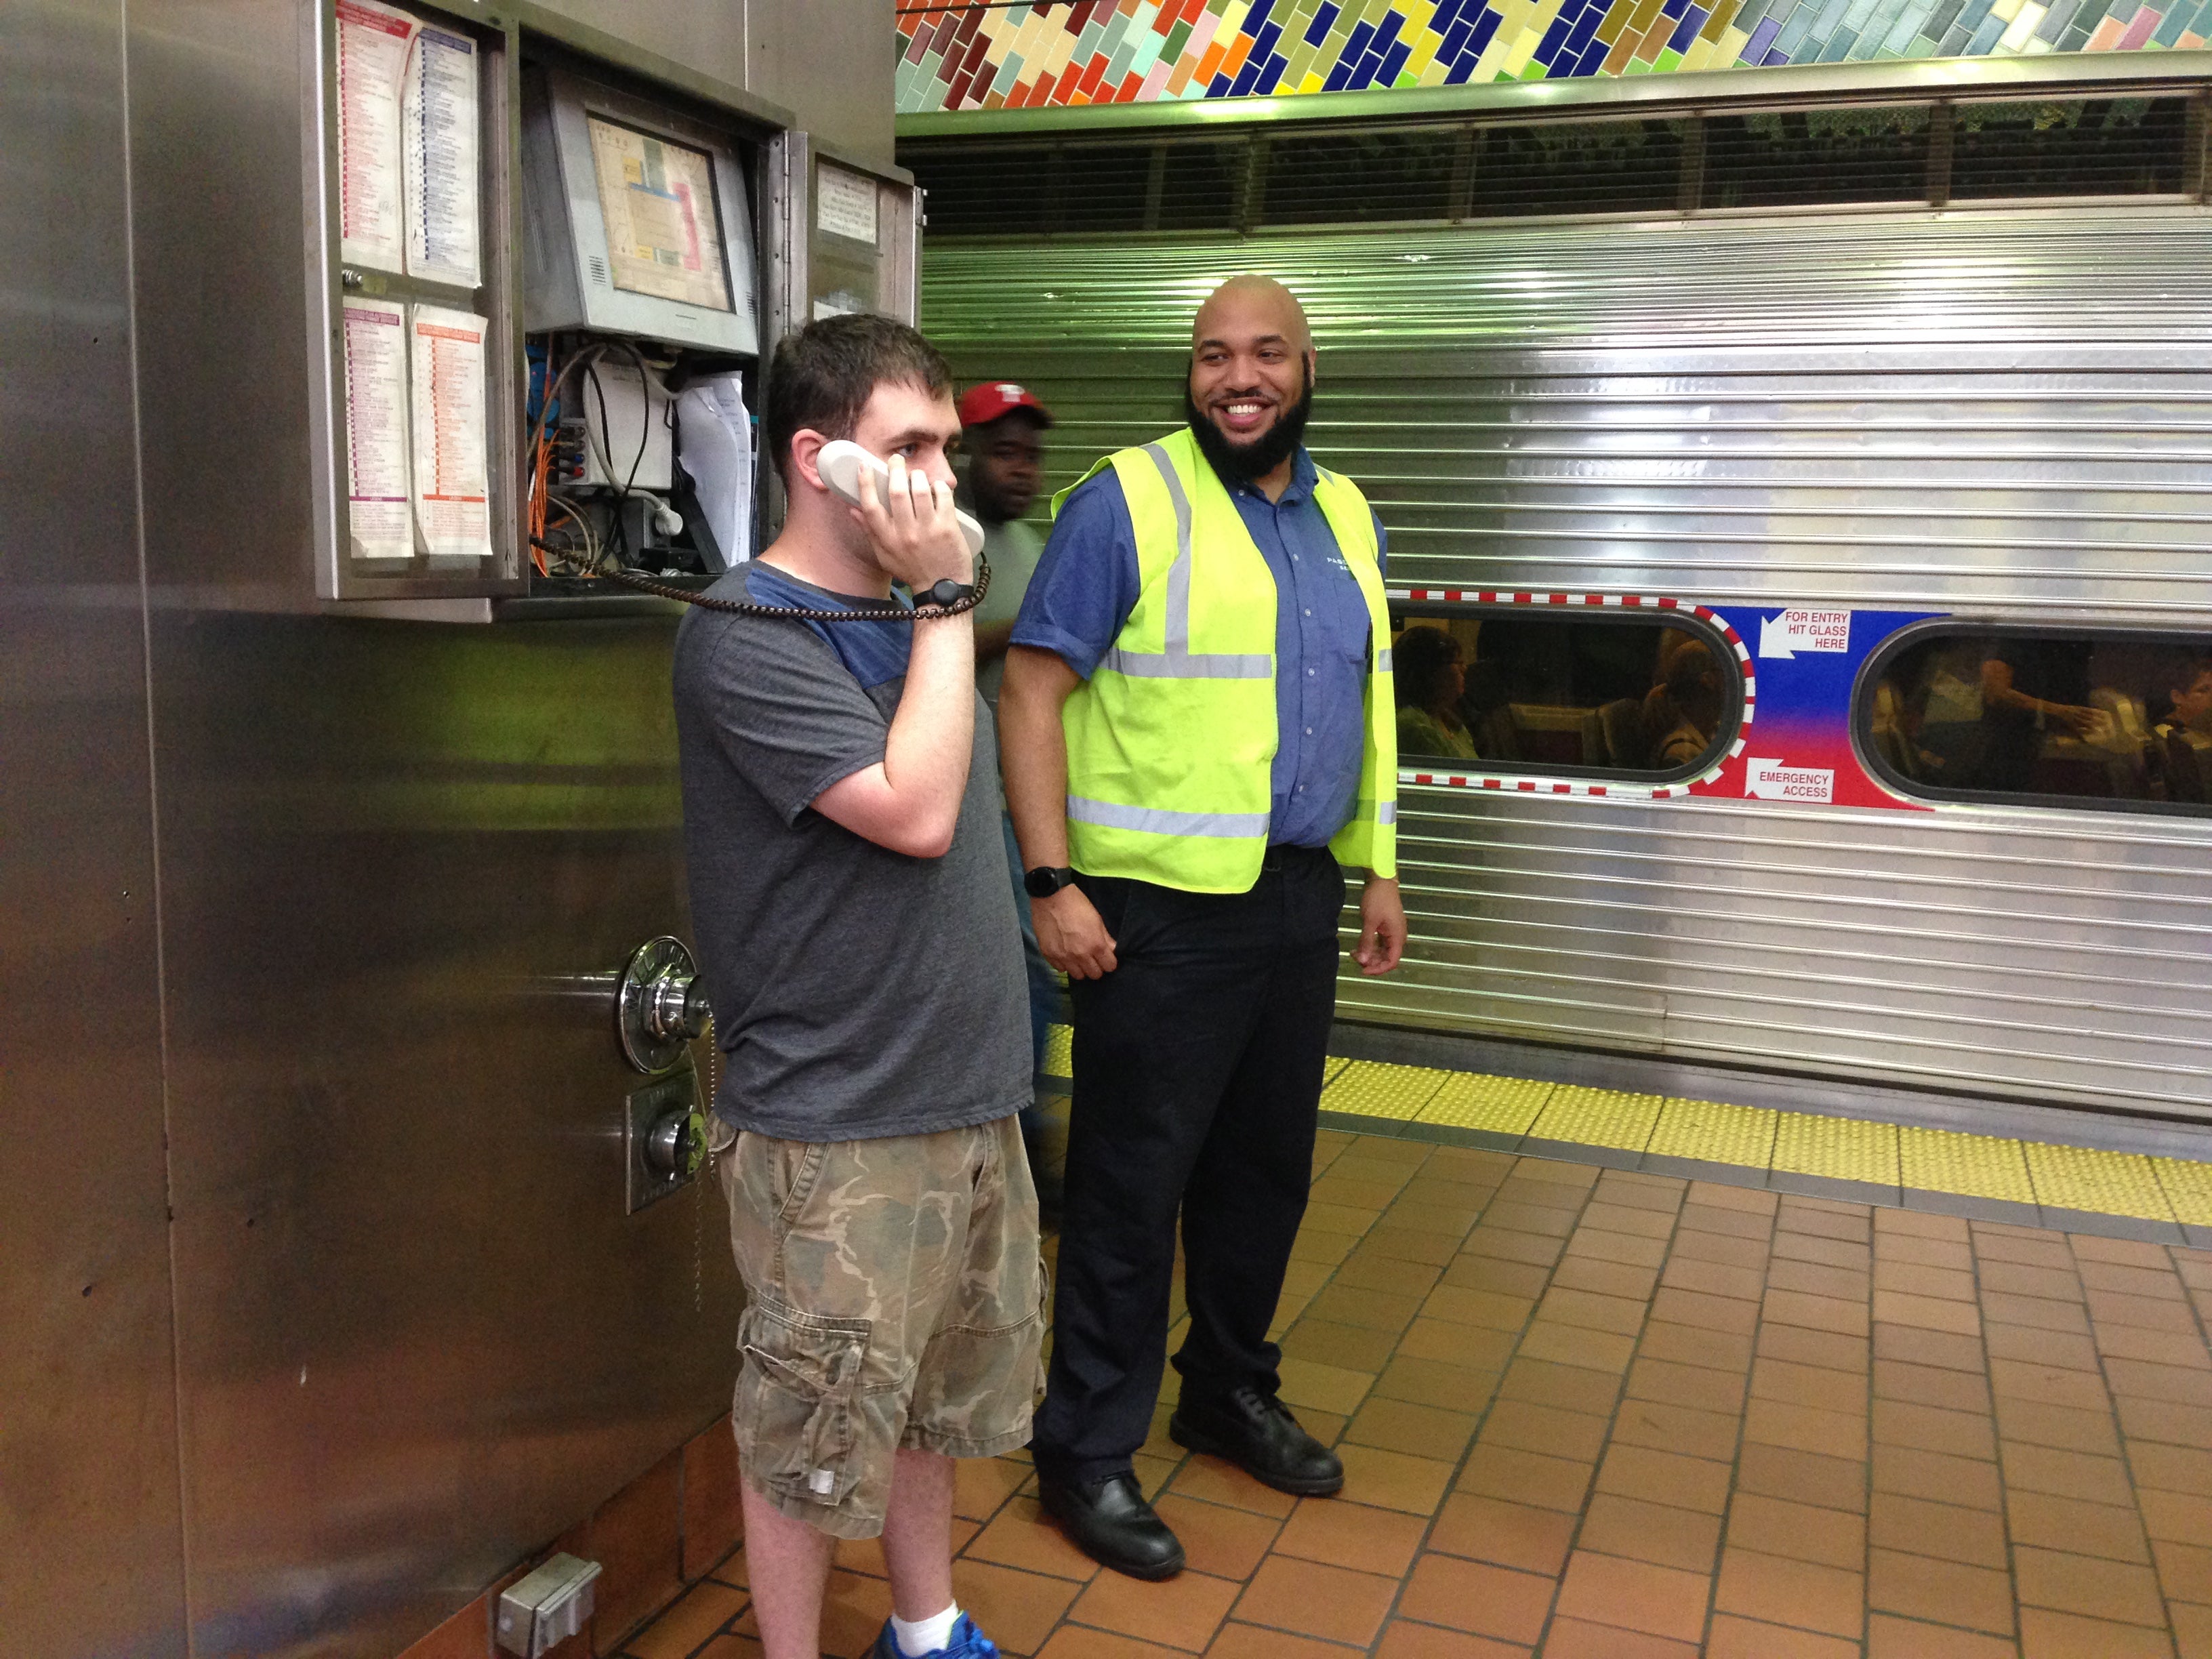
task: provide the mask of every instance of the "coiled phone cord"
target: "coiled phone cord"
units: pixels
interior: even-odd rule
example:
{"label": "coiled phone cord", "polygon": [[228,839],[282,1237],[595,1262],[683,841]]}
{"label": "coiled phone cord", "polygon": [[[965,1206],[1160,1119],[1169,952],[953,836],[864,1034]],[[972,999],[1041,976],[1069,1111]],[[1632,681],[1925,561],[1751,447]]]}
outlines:
{"label": "coiled phone cord", "polygon": [[635,590],[719,612],[787,620],[830,623],[860,621],[907,623],[951,617],[970,611],[981,604],[988,592],[993,571],[987,559],[977,556],[977,578],[970,595],[949,605],[890,605],[852,609],[775,606],[714,598],[665,584],[617,568],[600,570],[599,576]]}

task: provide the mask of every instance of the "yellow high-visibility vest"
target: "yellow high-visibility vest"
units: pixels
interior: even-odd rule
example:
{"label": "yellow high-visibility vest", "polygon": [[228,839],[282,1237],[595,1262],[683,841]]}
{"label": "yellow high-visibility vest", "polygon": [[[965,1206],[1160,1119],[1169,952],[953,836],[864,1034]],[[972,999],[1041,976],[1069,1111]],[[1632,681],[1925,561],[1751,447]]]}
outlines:
{"label": "yellow high-visibility vest", "polygon": [[[1085,477],[1114,467],[1132,519],[1139,570],[1139,597],[1114,645],[1065,704],[1070,861],[1091,875],[1133,878],[1189,891],[1247,892],[1258,878],[1267,841],[1272,798],[1271,764],[1279,743],[1275,690],[1277,584],[1229,494],[1188,430],[1103,459]],[[1396,732],[1387,611],[1372,516],[1362,492],[1341,475],[1320,471],[1314,496],[1365,598],[1370,624],[1370,669],[1364,689],[1364,744],[1354,816],[1329,844],[1340,862],[1395,877]]]}

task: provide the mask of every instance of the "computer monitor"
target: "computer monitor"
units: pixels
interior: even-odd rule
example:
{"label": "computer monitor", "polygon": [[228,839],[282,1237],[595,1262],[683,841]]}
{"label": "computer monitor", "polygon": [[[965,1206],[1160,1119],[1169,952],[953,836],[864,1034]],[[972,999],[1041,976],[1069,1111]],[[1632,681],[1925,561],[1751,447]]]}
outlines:
{"label": "computer monitor", "polygon": [[674,344],[754,354],[758,350],[752,217],[743,171],[728,138],[665,108],[562,71],[543,70],[525,77],[523,121],[526,222],[524,325],[527,331],[581,330],[639,336]]}

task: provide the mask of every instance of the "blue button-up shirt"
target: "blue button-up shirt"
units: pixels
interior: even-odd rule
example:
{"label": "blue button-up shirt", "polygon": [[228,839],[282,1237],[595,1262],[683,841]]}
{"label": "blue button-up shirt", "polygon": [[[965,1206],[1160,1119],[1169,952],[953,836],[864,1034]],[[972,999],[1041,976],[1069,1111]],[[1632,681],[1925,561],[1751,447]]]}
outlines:
{"label": "blue button-up shirt", "polygon": [[[1279,744],[1272,763],[1270,842],[1322,848],[1350,820],[1355,809],[1364,744],[1364,702],[1370,629],[1365,600],[1313,495],[1317,470],[1303,448],[1295,456],[1291,482],[1276,502],[1255,486],[1225,481],[1240,514],[1274,578],[1277,607],[1275,675]],[[1076,489],[1062,506],[1012,634],[1012,643],[1054,652],[1086,680],[1121,632],[1140,594],[1141,582],[1133,524],[1119,478],[1109,469]],[[1376,526],[1378,554],[1384,545],[1379,519]]]}

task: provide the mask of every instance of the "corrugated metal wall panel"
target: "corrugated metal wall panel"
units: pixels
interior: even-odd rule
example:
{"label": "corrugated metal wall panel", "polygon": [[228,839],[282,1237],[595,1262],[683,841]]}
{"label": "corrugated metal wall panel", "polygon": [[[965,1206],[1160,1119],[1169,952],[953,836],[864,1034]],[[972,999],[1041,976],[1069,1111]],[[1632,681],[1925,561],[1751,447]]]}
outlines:
{"label": "corrugated metal wall panel", "polygon": [[[1312,447],[1366,486],[1390,530],[1393,583],[1666,593],[1711,602],[1815,602],[2212,628],[2212,218],[2190,210],[1854,216],[1040,244],[939,243],[926,258],[922,320],[965,375],[1022,378],[1054,408],[1054,482],[1177,422],[1188,318],[1216,281],[1243,268],[1279,275],[1305,298],[1322,354]],[[1485,796],[1413,787],[1401,818],[1414,951],[1391,980],[1345,980],[1340,1006],[1351,1018],[2106,1106],[2154,1106],[2212,1116],[2212,822],[1998,808],[1868,813],[1702,800],[1646,804]]]}

